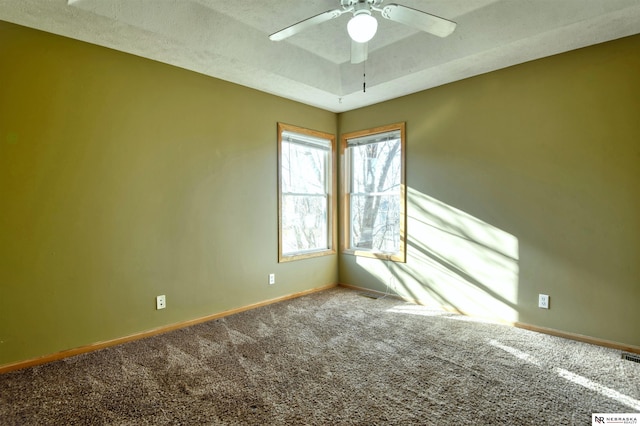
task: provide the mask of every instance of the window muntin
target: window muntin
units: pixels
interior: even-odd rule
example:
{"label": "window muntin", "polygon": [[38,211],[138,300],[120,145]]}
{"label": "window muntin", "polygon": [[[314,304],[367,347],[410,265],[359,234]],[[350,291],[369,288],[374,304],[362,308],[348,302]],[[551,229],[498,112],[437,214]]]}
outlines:
{"label": "window muntin", "polygon": [[279,141],[279,262],[334,253],[333,245],[334,235],[332,223],[335,210],[335,203],[333,195],[334,181],[333,177],[334,139],[333,135],[322,133],[280,123],[278,127]]}
{"label": "window muntin", "polygon": [[343,143],[345,171],[344,181],[345,187],[345,220],[346,228],[344,246],[344,251],[352,254],[387,258],[399,261],[405,261],[405,244],[404,239],[405,229],[404,152],[404,123],[371,130],[351,133],[343,136]]}

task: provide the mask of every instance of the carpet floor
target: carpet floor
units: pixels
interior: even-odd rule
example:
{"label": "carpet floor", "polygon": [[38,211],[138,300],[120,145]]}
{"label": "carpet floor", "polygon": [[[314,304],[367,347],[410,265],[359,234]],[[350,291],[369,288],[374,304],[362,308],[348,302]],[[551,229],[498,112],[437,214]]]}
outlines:
{"label": "carpet floor", "polygon": [[371,299],[344,288],[335,288],[156,336],[38,366],[0,375],[0,425],[116,425],[163,424],[262,425],[376,425],[387,424],[446,425],[461,424],[484,425],[591,424],[591,413],[640,413],[640,364],[622,359],[619,351],[505,326],[475,321],[470,318],[406,303],[392,298]]}

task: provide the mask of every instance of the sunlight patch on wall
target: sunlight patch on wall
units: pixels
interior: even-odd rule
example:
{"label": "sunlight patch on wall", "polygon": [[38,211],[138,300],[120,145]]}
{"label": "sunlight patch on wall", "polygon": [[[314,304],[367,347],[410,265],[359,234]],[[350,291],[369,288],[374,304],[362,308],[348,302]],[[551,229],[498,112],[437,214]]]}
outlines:
{"label": "sunlight patch on wall", "polygon": [[390,291],[423,305],[442,307],[469,315],[511,323],[518,320],[517,302],[519,265],[518,260],[518,241],[516,237],[471,215],[408,187],[407,263],[402,263],[358,257],[356,263],[373,276]]}
{"label": "sunlight patch on wall", "polygon": [[518,285],[518,241],[516,237],[480,219],[409,187],[408,192],[409,207],[408,216],[408,252],[410,259],[406,269],[414,279],[407,282],[414,286],[420,285],[425,287],[440,298],[442,302],[466,314],[494,318],[504,321],[517,321],[518,315],[516,308]]}
{"label": "sunlight patch on wall", "polygon": [[438,306],[475,316],[506,322],[518,321],[517,301],[518,295],[518,241],[516,237],[494,226],[409,187],[408,192],[407,263],[401,263],[362,258],[357,259],[357,264],[374,276],[390,290],[404,297],[428,306]]}

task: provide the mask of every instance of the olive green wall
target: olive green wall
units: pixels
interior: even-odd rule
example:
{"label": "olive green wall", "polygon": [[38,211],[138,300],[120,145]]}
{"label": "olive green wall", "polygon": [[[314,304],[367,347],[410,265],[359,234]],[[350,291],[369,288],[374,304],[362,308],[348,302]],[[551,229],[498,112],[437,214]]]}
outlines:
{"label": "olive green wall", "polygon": [[[351,112],[335,114],[152,61],[6,23],[0,24],[0,365],[123,336],[338,282],[384,290],[384,282],[400,293],[427,303],[445,304],[476,315],[491,316],[640,346],[640,309],[640,119],[640,35],[517,66]],[[346,132],[402,121],[407,122],[408,263],[398,264],[344,255],[277,264],[276,169],[276,121],[328,132]],[[551,294],[551,310],[536,308],[537,293]],[[155,311],[155,295],[167,294],[168,309]],[[277,284],[267,286],[267,273],[276,273]]]}
{"label": "olive green wall", "polygon": [[[0,365],[120,337],[337,282],[337,255],[283,264],[277,264],[276,123],[280,121],[332,133],[337,129],[335,114],[163,64],[0,21]],[[155,311],[155,295],[167,294],[167,309]],[[276,285],[268,286],[268,273],[276,273]]]}
{"label": "olive green wall", "polygon": [[[408,263],[392,264],[344,255],[340,257],[339,274],[342,283],[385,290],[385,283],[403,294],[430,303],[449,305],[466,312],[640,346],[640,115],[640,36],[635,36],[519,65],[340,115],[339,131],[348,132],[400,121],[407,121]],[[537,308],[538,293],[551,295],[550,311]]]}

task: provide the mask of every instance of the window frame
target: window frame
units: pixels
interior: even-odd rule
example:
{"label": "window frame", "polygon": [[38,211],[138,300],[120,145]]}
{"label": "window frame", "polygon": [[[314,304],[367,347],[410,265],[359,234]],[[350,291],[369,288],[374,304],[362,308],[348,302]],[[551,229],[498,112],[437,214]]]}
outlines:
{"label": "window frame", "polygon": [[[278,122],[277,127],[278,140],[277,147],[277,165],[278,215],[278,262],[280,263],[336,254],[336,243],[338,239],[338,235],[336,222],[337,212],[337,179],[336,136],[333,134]],[[283,206],[282,169],[283,164],[282,149],[284,132],[289,132],[327,140],[330,142],[325,174],[325,180],[327,203],[327,221],[326,225],[327,235],[327,248],[298,251],[293,253],[283,253]]]}
{"label": "window frame", "polygon": [[[406,127],[405,122],[402,122],[341,134],[340,153],[340,162],[341,166],[340,175],[341,180],[340,191],[340,211],[341,229],[340,252],[346,254],[394,261],[395,262],[406,263],[406,228],[407,220],[406,215],[407,209],[406,192]],[[399,222],[400,230],[399,235],[400,239],[398,251],[392,253],[351,247],[352,235],[350,182],[352,174],[347,152],[349,140],[364,137],[371,137],[375,135],[389,132],[400,132],[400,207]]]}

